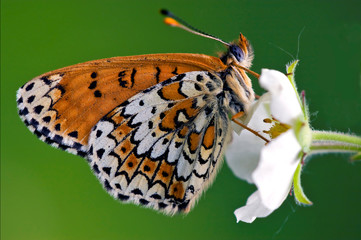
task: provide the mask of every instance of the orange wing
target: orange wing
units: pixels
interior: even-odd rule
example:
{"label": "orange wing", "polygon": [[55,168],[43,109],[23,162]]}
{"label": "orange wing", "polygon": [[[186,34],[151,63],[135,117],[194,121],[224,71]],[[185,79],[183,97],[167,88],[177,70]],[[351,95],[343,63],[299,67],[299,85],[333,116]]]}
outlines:
{"label": "orange wing", "polygon": [[126,100],[138,93],[160,82],[182,73],[194,71],[206,71],[219,72],[227,68],[219,58],[198,54],[154,54],[125,57],[117,57],[86,62],[63,68],[46,73],[30,81],[19,89],[17,97],[20,116],[28,126],[40,139],[58,147],[80,155],[84,155],[92,127],[105,115]]}

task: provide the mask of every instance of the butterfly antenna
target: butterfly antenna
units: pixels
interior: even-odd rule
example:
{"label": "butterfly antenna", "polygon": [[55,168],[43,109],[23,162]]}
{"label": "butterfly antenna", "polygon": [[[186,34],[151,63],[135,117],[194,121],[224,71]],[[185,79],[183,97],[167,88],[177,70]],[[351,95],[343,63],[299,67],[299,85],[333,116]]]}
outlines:
{"label": "butterfly antenna", "polygon": [[165,9],[161,9],[160,12],[163,15],[167,16],[164,20],[165,24],[175,27],[178,27],[194,34],[218,41],[226,45],[226,46],[230,46],[230,44],[212,35],[206,33],[195,28],[187,23],[183,20],[176,16],[172,13],[169,11]]}

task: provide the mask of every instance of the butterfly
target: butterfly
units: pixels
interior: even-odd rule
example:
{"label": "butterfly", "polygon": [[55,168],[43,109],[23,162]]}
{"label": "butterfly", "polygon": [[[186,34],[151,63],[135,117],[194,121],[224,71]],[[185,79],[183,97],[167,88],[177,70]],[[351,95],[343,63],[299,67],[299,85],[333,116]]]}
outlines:
{"label": "butterfly", "polygon": [[163,14],[167,15],[166,23],[206,37],[215,39],[225,44],[228,50],[218,58],[201,54],[177,53],[116,57],[86,62],[45,73],[33,79],[20,88],[17,93],[18,114],[29,129],[41,140],[53,146],[87,159],[93,171],[107,191],[117,199],[149,207],[167,214],[188,213],[201,194],[213,181],[222,163],[224,150],[231,139],[230,116],[246,114],[255,97],[250,80],[246,73],[253,59],[253,50],[247,39],[241,33],[237,42],[230,44],[191,27],[168,11],[162,10]]}

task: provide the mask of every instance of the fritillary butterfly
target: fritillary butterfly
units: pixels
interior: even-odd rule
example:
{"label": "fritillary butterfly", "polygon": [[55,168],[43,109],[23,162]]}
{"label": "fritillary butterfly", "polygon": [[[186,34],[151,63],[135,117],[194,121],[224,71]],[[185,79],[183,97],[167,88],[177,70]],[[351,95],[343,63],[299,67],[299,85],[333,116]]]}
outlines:
{"label": "fritillary butterfly", "polygon": [[[199,54],[157,54],[109,58],[82,63],[52,71],[35,78],[20,88],[17,93],[17,100],[20,117],[31,131],[43,141],[53,146],[87,159],[93,171],[108,192],[117,199],[149,207],[170,214],[181,212],[188,213],[198,197],[212,182],[223,160],[222,155],[231,135],[229,114],[246,113],[254,98],[254,94],[250,80],[246,74],[253,58],[252,47],[241,33],[237,42],[231,44],[225,43],[228,49],[220,58]],[[223,42],[219,39],[196,30],[183,23],[169,12],[163,11],[167,16],[166,23]]]}

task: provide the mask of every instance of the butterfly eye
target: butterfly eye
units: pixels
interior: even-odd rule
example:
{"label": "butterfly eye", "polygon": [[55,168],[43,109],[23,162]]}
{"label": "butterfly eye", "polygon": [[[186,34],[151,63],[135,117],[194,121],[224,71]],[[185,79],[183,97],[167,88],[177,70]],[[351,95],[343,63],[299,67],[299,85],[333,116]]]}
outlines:
{"label": "butterfly eye", "polygon": [[240,61],[244,60],[244,53],[241,48],[236,45],[231,45],[229,48],[229,52],[235,57],[238,62],[242,62]]}

